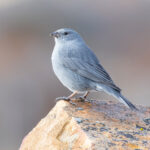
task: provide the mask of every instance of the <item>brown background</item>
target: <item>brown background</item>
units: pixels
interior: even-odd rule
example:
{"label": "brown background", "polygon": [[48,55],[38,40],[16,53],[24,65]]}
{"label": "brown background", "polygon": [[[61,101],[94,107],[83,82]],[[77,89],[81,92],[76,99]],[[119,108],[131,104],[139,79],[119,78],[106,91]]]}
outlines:
{"label": "brown background", "polygon": [[[93,1],[81,0],[68,0],[70,1],[62,0],[61,1],[55,0],[1,0],[0,3],[0,149],[5,150],[13,150],[18,149],[22,139],[37,123],[40,119],[46,115],[55,103],[54,101],[55,97],[71,94],[67,89],[63,87],[54,75],[51,65],[51,59],[50,59],[54,43],[53,39],[49,39],[49,33],[59,28],[66,27],[72,28],[78,31],[97,55],[106,69],[110,74],[117,85],[123,89],[123,94],[127,96],[133,103],[145,105],[150,105],[150,91],[149,93],[150,85],[150,16],[150,2],[147,0],[138,0],[134,1],[128,0],[100,0]],[[100,99],[111,99],[113,98],[101,93],[93,93],[90,97]]]}

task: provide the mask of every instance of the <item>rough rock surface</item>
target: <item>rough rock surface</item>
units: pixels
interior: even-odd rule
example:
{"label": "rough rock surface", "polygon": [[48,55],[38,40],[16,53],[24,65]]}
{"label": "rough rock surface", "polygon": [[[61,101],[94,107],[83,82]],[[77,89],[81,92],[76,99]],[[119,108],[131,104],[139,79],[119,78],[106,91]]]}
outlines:
{"label": "rough rock surface", "polygon": [[56,105],[49,113],[46,117],[41,120],[37,125],[24,139],[21,145],[20,150],[150,150],[150,107],[138,106],[139,112],[135,112],[130,110],[120,103],[99,101],[83,102],[75,101],[76,105],[73,105],[68,102],[61,100]]}

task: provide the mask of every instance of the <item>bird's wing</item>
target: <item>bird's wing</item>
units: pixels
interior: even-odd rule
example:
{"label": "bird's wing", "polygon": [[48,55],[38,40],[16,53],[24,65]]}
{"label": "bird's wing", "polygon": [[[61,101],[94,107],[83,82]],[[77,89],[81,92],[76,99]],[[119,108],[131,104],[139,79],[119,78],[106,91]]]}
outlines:
{"label": "bird's wing", "polygon": [[69,69],[86,78],[88,78],[88,79],[93,81],[96,82],[106,85],[120,92],[122,90],[116,86],[113,82],[110,76],[109,75],[100,64],[92,64],[88,62],[86,62],[80,59],[76,58],[65,58],[64,56],[62,63],[63,61],[63,66]]}

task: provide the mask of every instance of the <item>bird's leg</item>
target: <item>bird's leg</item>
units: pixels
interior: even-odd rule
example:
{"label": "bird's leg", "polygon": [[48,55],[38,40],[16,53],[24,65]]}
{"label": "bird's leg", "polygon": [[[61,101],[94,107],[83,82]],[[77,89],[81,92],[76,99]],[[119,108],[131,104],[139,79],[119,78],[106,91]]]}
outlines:
{"label": "bird's leg", "polygon": [[67,97],[60,97],[56,98],[56,101],[63,100],[67,101],[71,101],[71,98],[75,96],[78,92],[76,91],[74,92],[70,95]]}
{"label": "bird's leg", "polygon": [[89,91],[86,91],[84,95],[79,97],[79,100],[84,102],[89,93]]}
{"label": "bird's leg", "polygon": [[70,96],[67,97],[70,99],[75,96],[78,92],[77,91],[73,92]]}
{"label": "bird's leg", "polygon": [[86,99],[87,95],[88,97],[89,91],[86,91],[86,92],[83,96],[84,99]]}

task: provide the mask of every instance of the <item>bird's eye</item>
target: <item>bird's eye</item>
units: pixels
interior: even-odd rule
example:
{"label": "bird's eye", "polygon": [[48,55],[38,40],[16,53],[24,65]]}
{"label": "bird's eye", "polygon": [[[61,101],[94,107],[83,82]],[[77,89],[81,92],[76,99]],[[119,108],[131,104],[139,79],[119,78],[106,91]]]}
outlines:
{"label": "bird's eye", "polygon": [[64,35],[68,35],[68,32],[64,32]]}

